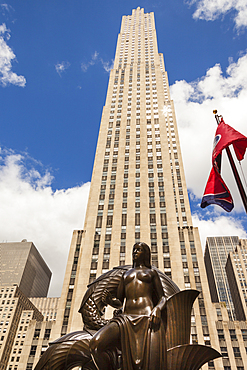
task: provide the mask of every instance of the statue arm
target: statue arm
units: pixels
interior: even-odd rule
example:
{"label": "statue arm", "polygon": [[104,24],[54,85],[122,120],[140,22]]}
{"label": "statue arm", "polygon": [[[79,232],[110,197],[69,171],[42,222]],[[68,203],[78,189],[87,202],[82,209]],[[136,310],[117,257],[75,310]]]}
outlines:
{"label": "statue arm", "polygon": [[117,291],[117,297],[123,306],[123,304],[125,296],[124,278],[124,274],[121,278]]}
{"label": "statue arm", "polygon": [[118,298],[112,297],[111,293],[109,292],[107,288],[106,288],[103,293],[102,296],[102,300],[104,304],[108,305],[108,304],[113,307],[119,309],[122,307],[122,303]]}
{"label": "statue arm", "polygon": [[111,293],[109,292],[107,288],[104,291],[102,295],[102,301],[106,304],[108,304],[115,308],[119,309],[122,308],[124,299],[124,283],[123,278],[122,276],[117,290],[117,297],[112,297]]}
{"label": "statue arm", "polygon": [[155,327],[159,328],[161,317],[161,312],[164,308],[166,303],[166,297],[165,299],[163,288],[159,277],[156,271],[154,269],[154,277],[153,279],[154,289],[159,300],[157,304],[153,309],[151,313],[150,318],[151,325],[155,330]]}

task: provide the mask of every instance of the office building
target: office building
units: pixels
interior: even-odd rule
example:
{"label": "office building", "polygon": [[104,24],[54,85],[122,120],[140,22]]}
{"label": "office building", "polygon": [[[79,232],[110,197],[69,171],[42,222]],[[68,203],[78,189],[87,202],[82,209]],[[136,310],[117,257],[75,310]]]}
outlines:
{"label": "office building", "polygon": [[[178,135],[174,106],[170,96],[168,78],[165,68],[163,55],[159,53],[153,13],[144,13],[144,9],[137,8],[132,11],[132,15],[123,16],[120,32],[118,36],[114,65],[110,75],[105,105],[103,109],[84,228],[73,233],[61,298],[58,306],[57,321],[51,335],[52,340],[68,332],[82,329],[83,325],[78,310],[88,284],[97,277],[115,266],[132,264],[132,245],[138,241],[143,241],[151,246],[152,264],[171,277],[181,289],[197,289],[202,292],[194,305],[192,319],[192,342],[210,345],[219,350],[218,337],[216,327],[217,316],[215,308],[211,302],[198,229],[193,227]],[[204,365],[204,369],[223,369],[222,359]]]}
{"label": "office building", "polygon": [[247,277],[247,240],[245,239],[239,241],[239,245],[235,249],[229,253],[227,260],[226,267],[226,272],[228,280],[237,320],[246,320],[247,316],[247,283],[246,285]]}
{"label": "office building", "polygon": [[[37,319],[35,318],[32,310],[26,310],[22,311],[14,341],[10,355],[7,368],[9,370],[33,370],[41,356],[47,349],[49,345],[51,332],[56,320],[57,309],[59,298],[55,297],[42,297],[40,298],[30,298],[30,300],[37,310],[43,315]],[[25,336],[24,341],[22,338],[24,334]]]}
{"label": "office building", "polygon": [[230,320],[235,320],[236,318],[235,311],[230,290],[229,284],[226,273],[226,265],[228,254],[235,249],[239,242],[239,238],[236,236],[221,236],[217,237],[207,237],[204,257],[208,280],[211,294],[212,302],[225,302]]}
{"label": "office building", "polygon": [[51,271],[32,242],[28,242],[24,239],[22,242],[4,243],[0,243],[0,254],[1,258],[0,269],[0,286],[8,286],[16,284],[26,297],[46,297],[47,295],[51,277]]}
{"label": "office building", "polygon": [[235,321],[229,320],[228,311],[224,302],[220,302],[218,303],[214,303],[216,309],[217,315],[217,320],[216,324],[221,354],[222,354],[223,365],[222,369],[227,370],[246,370],[247,358],[246,350],[247,346],[247,325],[246,321]]}
{"label": "office building", "polygon": [[11,370],[16,370],[18,366],[23,349],[27,331],[28,331],[28,326],[31,319],[38,321],[43,321],[43,316],[27,297],[23,293],[17,286],[10,286],[0,287],[0,370],[6,370],[9,362],[8,369]]}

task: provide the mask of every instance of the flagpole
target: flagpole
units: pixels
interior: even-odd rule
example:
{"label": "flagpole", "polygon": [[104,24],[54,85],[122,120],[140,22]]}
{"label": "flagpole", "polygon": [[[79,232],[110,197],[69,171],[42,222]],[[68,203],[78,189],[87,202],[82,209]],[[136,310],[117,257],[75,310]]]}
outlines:
{"label": "flagpole", "polygon": [[[240,178],[234,161],[229,147],[224,148],[226,149],[227,154],[232,170],[238,187],[243,204],[246,212],[247,214],[247,199],[246,194],[244,189]],[[217,115],[217,110],[214,110],[213,113],[215,114],[215,118],[217,123],[218,126],[220,122],[220,117],[221,116]]]}

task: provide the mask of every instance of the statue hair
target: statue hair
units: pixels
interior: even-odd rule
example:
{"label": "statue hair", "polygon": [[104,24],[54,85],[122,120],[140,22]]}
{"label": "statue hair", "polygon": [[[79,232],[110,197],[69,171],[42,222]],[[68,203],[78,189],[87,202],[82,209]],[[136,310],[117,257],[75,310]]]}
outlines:
{"label": "statue hair", "polygon": [[[149,268],[151,269],[151,252],[150,248],[146,243],[142,242],[138,242],[134,244],[133,249],[134,249],[136,245],[137,247],[137,245],[142,247],[144,251],[145,254],[144,259],[144,265]],[[133,266],[134,268],[134,264],[133,262]]]}

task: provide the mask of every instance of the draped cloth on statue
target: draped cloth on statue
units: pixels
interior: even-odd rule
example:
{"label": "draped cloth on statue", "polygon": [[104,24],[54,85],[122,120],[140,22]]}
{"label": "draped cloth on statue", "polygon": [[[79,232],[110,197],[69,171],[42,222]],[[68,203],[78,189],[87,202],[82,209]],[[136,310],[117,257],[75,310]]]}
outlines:
{"label": "draped cloth on statue", "polygon": [[155,361],[157,364],[156,370],[166,370],[166,354],[165,331],[162,319],[159,330],[155,331],[150,329],[150,316],[130,315],[124,315],[122,314],[111,319],[111,322],[116,322],[118,325],[120,330],[121,342],[122,360],[123,370],[149,370],[149,361]]}

